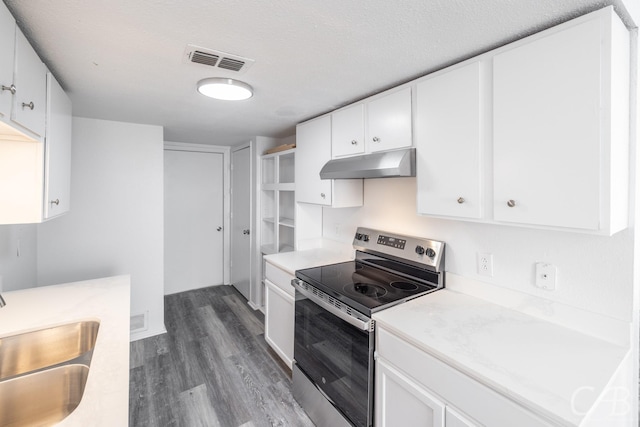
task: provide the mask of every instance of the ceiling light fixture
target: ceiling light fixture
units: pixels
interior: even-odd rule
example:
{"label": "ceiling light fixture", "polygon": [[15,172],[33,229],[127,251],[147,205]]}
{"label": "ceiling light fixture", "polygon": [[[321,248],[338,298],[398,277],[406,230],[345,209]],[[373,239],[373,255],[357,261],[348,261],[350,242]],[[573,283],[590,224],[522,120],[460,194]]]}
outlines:
{"label": "ceiling light fixture", "polygon": [[245,100],[253,96],[253,90],[251,86],[243,82],[228,78],[206,78],[198,82],[197,87],[198,92],[209,97],[222,100]]}

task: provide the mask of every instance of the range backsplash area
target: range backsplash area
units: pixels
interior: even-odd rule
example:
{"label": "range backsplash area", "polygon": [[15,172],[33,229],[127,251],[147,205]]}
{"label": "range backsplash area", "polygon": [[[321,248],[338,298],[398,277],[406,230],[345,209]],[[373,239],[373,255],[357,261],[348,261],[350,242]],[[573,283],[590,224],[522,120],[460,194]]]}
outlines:
{"label": "range backsplash area", "polygon": [[[364,180],[364,206],[356,208],[323,208],[323,237],[350,243],[357,225],[444,241],[447,243],[446,271],[459,275],[564,304],[631,323],[633,298],[633,229],[629,227],[611,237],[605,237],[571,232],[543,230],[424,217],[416,214],[416,178],[384,178]],[[550,263],[557,267],[557,290],[547,291],[534,286],[536,262]],[[493,277],[480,276],[477,272],[477,252],[493,254]]]}

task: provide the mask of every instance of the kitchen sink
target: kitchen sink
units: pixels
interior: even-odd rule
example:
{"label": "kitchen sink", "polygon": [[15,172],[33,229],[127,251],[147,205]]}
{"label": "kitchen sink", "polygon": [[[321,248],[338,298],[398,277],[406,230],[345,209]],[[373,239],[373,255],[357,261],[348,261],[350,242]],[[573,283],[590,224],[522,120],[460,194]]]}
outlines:
{"label": "kitchen sink", "polygon": [[98,321],[80,321],[0,338],[0,427],[39,426],[52,425],[62,420],[75,410],[82,398],[100,325]]}
{"label": "kitchen sink", "polygon": [[99,326],[99,321],[81,321],[0,338],[0,381],[16,376],[54,366],[80,358],[74,362],[84,364],[88,366],[97,337]]}
{"label": "kitchen sink", "polygon": [[2,381],[0,381],[0,426],[7,427],[36,426],[45,426],[52,425],[62,420],[75,410],[81,401],[90,367],[80,364],[70,364],[48,369]]}

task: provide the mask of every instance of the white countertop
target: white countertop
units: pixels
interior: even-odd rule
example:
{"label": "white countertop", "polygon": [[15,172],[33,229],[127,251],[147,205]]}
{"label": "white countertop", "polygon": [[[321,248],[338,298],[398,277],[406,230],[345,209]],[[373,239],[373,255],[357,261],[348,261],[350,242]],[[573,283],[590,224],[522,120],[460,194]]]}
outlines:
{"label": "white countertop", "polygon": [[129,349],[130,276],[119,276],[107,278],[2,293],[7,305],[0,309],[0,337],[86,319],[100,320],[100,326],[83,397],[75,411],[62,421],[57,426],[74,427],[88,426],[99,427],[128,426]]}
{"label": "white countertop", "polygon": [[374,319],[382,326],[426,352],[511,399],[563,425],[580,425],[585,415],[576,414],[571,407],[592,408],[603,393],[625,357],[629,349],[471,296],[444,289],[375,314]]}
{"label": "white countertop", "polygon": [[266,261],[295,276],[295,270],[348,261],[354,259],[354,249],[349,253],[346,251],[323,247],[299,251],[281,253],[263,256]]}

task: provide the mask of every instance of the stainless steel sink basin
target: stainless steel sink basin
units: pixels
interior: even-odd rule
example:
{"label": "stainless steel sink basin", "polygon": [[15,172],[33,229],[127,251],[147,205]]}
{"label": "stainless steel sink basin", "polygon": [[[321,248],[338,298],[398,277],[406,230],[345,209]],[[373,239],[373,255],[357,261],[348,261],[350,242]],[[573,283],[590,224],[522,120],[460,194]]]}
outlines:
{"label": "stainless steel sink basin", "polygon": [[89,369],[86,365],[70,364],[33,373],[0,382],[0,426],[6,427],[35,426],[45,426],[52,425],[64,419],[79,405],[83,394]]}
{"label": "stainless steel sink basin", "polygon": [[[19,375],[45,368],[54,366],[80,358],[77,362],[88,365],[97,337],[100,322],[94,321],[80,321],[63,325],[0,338],[0,381]],[[0,404],[4,404],[4,394],[0,393],[2,397]]]}

